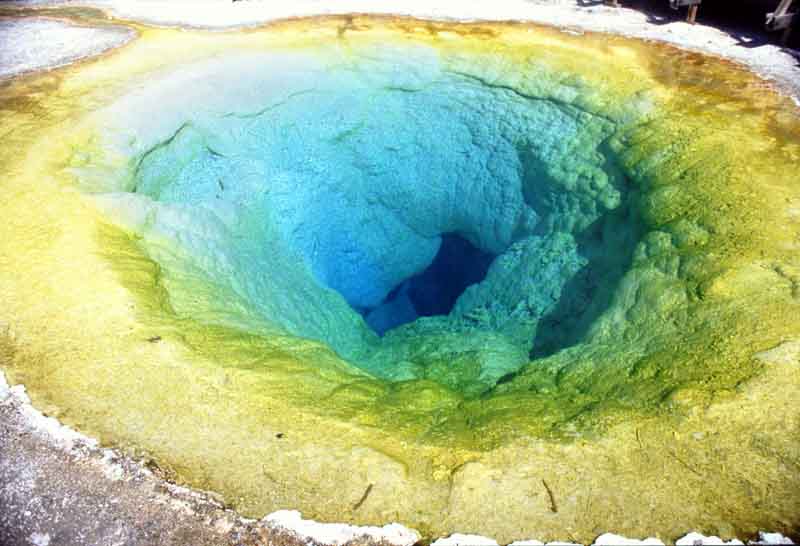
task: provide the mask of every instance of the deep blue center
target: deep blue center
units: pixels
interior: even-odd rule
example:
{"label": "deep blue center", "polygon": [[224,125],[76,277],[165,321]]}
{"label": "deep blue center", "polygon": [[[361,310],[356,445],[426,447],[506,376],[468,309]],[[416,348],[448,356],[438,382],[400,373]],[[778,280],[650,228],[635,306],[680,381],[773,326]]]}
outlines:
{"label": "deep blue center", "polygon": [[476,247],[466,239],[457,234],[444,234],[442,238],[441,246],[433,261],[423,272],[408,279],[397,285],[376,308],[360,310],[370,327],[380,335],[393,328],[423,316],[448,315],[458,299],[467,287],[483,280],[495,256]]}

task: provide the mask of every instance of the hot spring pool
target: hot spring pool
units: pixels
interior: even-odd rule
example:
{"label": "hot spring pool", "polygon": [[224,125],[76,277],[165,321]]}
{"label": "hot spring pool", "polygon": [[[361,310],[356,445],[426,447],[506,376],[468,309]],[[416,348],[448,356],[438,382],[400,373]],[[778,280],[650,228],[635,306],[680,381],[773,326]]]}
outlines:
{"label": "hot spring pool", "polygon": [[9,330],[3,339],[4,369],[30,390],[34,402],[80,430],[153,459],[179,482],[215,491],[248,516],[290,507],[318,519],[374,524],[400,521],[431,537],[456,531],[482,533],[507,541],[524,537],[592,539],[599,530],[670,536],[695,528],[728,535],[797,525],[800,449],[797,410],[770,411],[793,397],[800,380],[796,363],[776,370],[775,362],[794,358],[800,333],[800,188],[797,183],[800,131],[796,108],[749,73],[724,62],[660,45],[601,35],[575,36],[531,25],[434,23],[403,19],[357,17],[300,20],[247,31],[216,33],[139,27],[140,38],[117,52],[55,73],[14,80],[2,89],[0,133],[11,135],[2,152],[2,298]]}

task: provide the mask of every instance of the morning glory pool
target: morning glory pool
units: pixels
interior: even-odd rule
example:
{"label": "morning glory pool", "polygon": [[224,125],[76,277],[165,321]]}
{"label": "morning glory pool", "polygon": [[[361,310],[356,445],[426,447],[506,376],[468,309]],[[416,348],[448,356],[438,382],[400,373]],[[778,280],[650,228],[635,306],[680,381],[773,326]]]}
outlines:
{"label": "morning glory pool", "polygon": [[[678,536],[690,528],[745,534],[759,528],[788,529],[796,512],[798,476],[783,469],[797,448],[794,410],[765,411],[795,393],[795,368],[768,364],[788,357],[800,320],[795,209],[800,133],[794,106],[739,68],[660,45],[598,35],[575,36],[531,25],[435,23],[396,18],[332,17],[222,33],[140,27],[137,41],[96,61],[13,81],[3,89],[3,134],[14,134],[0,157],[3,179],[2,295],[10,329],[3,339],[4,368],[27,387],[37,404],[105,442],[144,454],[179,482],[219,492],[242,513],[255,516],[281,508],[301,509],[308,518],[375,524],[400,521],[431,537],[457,531],[480,532],[506,541],[529,536],[591,540],[597,525],[631,536]],[[773,484],[770,494],[752,484]]]}

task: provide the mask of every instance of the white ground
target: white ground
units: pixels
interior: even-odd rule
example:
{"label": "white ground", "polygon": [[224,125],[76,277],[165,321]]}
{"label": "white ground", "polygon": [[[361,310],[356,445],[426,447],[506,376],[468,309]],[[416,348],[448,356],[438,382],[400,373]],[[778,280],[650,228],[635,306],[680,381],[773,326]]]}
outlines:
{"label": "white ground", "polygon": [[[719,30],[701,25],[691,26],[681,22],[658,25],[650,24],[643,12],[602,6],[581,7],[573,0],[446,0],[298,0],[283,2],[254,0],[232,3],[228,0],[140,0],[136,1],[112,0],[65,1],[39,0],[32,2],[6,2],[5,6],[52,4],[91,5],[108,9],[120,17],[167,25],[183,25],[221,28],[252,25],[292,16],[352,13],[406,14],[424,18],[470,20],[522,20],[557,25],[573,31],[603,31],[668,42],[687,48],[714,54],[744,63],[761,75],[770,79],[797,101],[800,96],[800,62],[791,53],[776,46],[742,47],[734,38]],[[119,28],[93,29],[40,18],[27,18],[22,20],[0,19],[0,79],[24,72],[62,65],[84,56],[94,55],[128,41],[133,33]],[[46,437],[54,450],[74,451],[74,444],[81,444],[80,456],[95,458],[107,466],[109,479],[119,479],[120,472],[130,472],[129,468],[118,463],[125,457],[113,451],[97,448],[94,442],[44,416],[32,407],[21,386],[10,388],[0,372],[0,406],[13,407],[15,416],[33,433]],[[338,524],[322,524],[301,518],[299,513],[284,511],[264,517],[263,524],[289,530],[297,536],[322,544],[336,545],[365,534],[388,543],[409,545],[416,541],[417,533],[396,524],[379,528],[362,528]],[[682,546],[736,545],[742,542],[690,533],[676,542]],[[436,542],[436,546],[465,546],[497,544],[492,539],[457,534]],[[630,539],[606,533],[595,540],[595,545],[662,545],[658,539]],[[760,533],[759,539],[748,544],[793,544],[790,540],[776,533]],[[542,544],[534,539],[513,543],[517,546]]]}
{"label": "white ground", "polygon": [[25,72],[64,65],[86,56],[94,55],[127,42],[134,36],[135,32],[123,27],[93,28],[78,26],[59,21],[40,18],[17,19],[0,19],[0,78],[9,77]]}

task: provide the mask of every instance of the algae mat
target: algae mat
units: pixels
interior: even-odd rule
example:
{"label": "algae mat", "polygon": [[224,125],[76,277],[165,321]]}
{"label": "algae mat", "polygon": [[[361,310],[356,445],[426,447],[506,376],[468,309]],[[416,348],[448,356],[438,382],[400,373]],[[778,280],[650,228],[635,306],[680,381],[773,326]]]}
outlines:
{"label": "algae mat", "polygon": [[[316,519],[374,524],[398,521],[431,536],[470,531],[507,541],[529,537],[586,541],[609,529],[630,536],[657,535],[668,541],[691,529],[730,537],[767,529],[796,534],[800,520],[800,415],[794,401],[800,379],[800,123],[795,106],[750,73],[727,62],[653,43],[518,24],[464,24],[353,16],[300,20],[231,32],[159,29],[135,24],[139,39],[96,60],[5,82],[0,90],[2,110],[0,280],[3,328],[2,367],[48,413],[105,443],[149,456],[175,481],[217,492],[246,516],[292,507]],[[427,266],[447,233],[456,233],[496,257],[483,281],[466,289],[449,315],[420,318],[377,336],[363,319],[396,285]]]}

